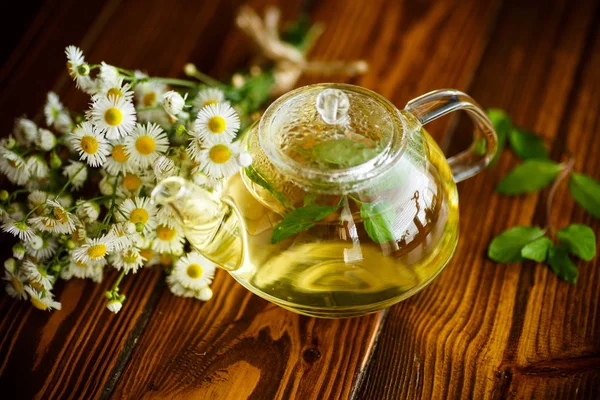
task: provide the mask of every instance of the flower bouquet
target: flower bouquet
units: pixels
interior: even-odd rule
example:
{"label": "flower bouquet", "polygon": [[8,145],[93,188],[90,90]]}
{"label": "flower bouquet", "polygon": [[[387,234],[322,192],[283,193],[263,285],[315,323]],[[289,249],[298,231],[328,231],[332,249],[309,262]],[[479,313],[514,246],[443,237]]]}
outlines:
{"label": "flower bouquet", "polygon": [[206,301],[214,295],[210,287],[216,266],[188,245],[169,209],[153,205],[149,196],[157,182],[169,176],[180,176],[215,190],[229,177],[252,161],[235,139],[260,116],[259,111],[272,94],[290,89],[303,71],[361,73],[365,68],[364,63],[310,63],[304,57],[321,30],[301,19],[287,28],[280,39],[277,27],[280,13],[270,8],[263,20],[249,8],[242,8],[236,22],[258,45],[262,62],[251,67],[248,73],[235,74],[227,84],[208,77],[191,64],[185,66],[186,80],[152,77],[140,71],[120,68],[106,63],[92,64],[87,62],[81,50],[73,45],[66,48],[67,68],[77,87],[91,96],[90,107],[83,113],[65,109],[56,93],[48,92],[42,124],[26,118],[17,118],[12,135],[0,141],[0,171],[13,185],[0,191],[0,214],[2,230],[17,238],[10,257],[5,262],[6,293],[18,299],[27,300],[40,310],[61,309],[52,291],[57,279],[86,278],[100,283],[109,267],[121,273],[106,294],[108,309],[116,314],[121,308],[126,296],[119,292],[119,284],[125,275],[138,273],[146,267],[160,267],[166,271],[168,287],[176,295]]}

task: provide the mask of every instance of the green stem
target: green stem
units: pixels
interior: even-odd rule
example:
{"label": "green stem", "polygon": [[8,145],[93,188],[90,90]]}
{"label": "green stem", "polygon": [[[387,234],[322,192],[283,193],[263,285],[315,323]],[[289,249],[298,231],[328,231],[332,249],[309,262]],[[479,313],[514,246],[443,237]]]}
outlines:
{"label": "green stem", "polygon": [[[185,80],[172,78],[154,77],[150,77],[146,78],[137,79],[136,84],[148,82],[157,82],[175,86],[179,86],[193,88],[197,88],[197,84],[193,82]],[[131,80],[136,79],[133,77],[125,77],[125,80]]]}
{"label": "green stem", "polygon": [[208,75],[196,70],[191,76],[197,79],[201,82],[206,84],[210,86],[222,86],[223,84],[219,81],[213,78]]}
{"label": "green stem", "polygon": [[19,189],[17,190],[16,190],[11,193],[7,202],[9,202],[19,194],[22,193],[29,193],[30,191],[31,190],[23,189]]}
{"label": "green stem", "polygon": [[157,110],[163,108],[159,106],[155,106],[153,107],[147,107],[136,109],[136,112],[143,112]]}
{"label": "green stem", "polygon": [[54,200],[56,201],[63,193],[72,182],[72,180],[87,166],[83,165],[65,184],[58,193],[55,197]]}
{"label": "green stem", "polygon": [[552,204],[553,200],[556,190],[560,183],[568,177],[575,163],[575,159],[571,157],[568,161],[564,168],[555,180],[551,188],[550,188],[546,203],[546,226],[552,238],[555,236],[555,229],[552,223],[551,218]]}
{"label": "green stem", "polygon": [[127,270],[123,269],[120,274],[116,281],[112,287],[110,291],[111,292],[116,294],[117,292],[118,294],[118,287],[126,273],[126,271]]}
{"label": "green stem", "polygon": [[105,217],[103,221],[103,226],[104,224],[103,231],[108,229],[108,225],[112,219],[114,207],[116,203],[116,187],[119,176],[118,174],[115,178],[113,185],[113,191],[111,201],[111,205],[108,212]]}

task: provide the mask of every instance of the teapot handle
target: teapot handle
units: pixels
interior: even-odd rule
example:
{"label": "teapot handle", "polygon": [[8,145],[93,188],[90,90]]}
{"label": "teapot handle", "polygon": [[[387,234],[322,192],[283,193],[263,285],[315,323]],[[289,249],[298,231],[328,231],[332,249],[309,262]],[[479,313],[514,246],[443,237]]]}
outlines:
{"label": "teapot handle", "polygon": [[423,125],[448,113],[459,110],[465,110],[474,123],[473,142],[468,149],[448,159],[449,164],[455,181],[460,182],[475,175],[489,164],[495,154],[497,147],[497,136],[492,123],[482,108],[469,96],[463,92],[452,89],[443,89],[427,93],[412,100],[407,103],[405,110],[414,115]]}

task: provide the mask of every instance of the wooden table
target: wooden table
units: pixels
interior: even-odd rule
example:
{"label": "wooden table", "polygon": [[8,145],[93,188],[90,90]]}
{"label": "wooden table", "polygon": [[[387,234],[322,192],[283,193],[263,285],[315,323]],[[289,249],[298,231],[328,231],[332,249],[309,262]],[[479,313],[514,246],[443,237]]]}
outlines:
{"label": "wooden table", "polygon": [[[494,193],[494,186],[519,160],[507,152],[495,167],[459,185],[461,238],[455,257],[436,281],[419,294],[385,312],[348,320],[321,320],[294,315],[249,293],[220,270],[214,284],[216,296],[208,303],[173,297],[157,270],[126,277],[122,289],[129,297],[122,311],[115,316],[105,309],[102,295],[115,278],[111,273],[100,286],[80,279],[61,284],[58,291],[64,310],[47,314],[3,295],[0,299],[0,398],[58,398],[309,399],[600,398],[600,261],[579,262],[580,278],[576,286],[562,282],[544,266],[532,263],[499,265],[484,257],[492,236],[513,225],[543,224],[544,193],[511,198]],[[310,56],[322,60],[365,58],[371,64],[369,73],[350,82],[376,90],[400,106],[415,96],[436,88],[451,87],[466,91],[486,107],[497,106],[507,110],[517,123],[542,134],[556,161],[569,152],[577,156],[575,169],[600,179],[600,3],[592,1],[542,0],[525,2],[514,0],[383,1],[326,0],[309,2],[276,0],[288,20],[305,7],[312,17],[328,26]],[[66,73],[63,48],[70,43],[81,46],[89,59],[132,68],[144,68],[154,75],[179,76],[187,60],[216,76],[224,76],[245,65],[251,53],[246,39],[232,24],[238,1],[95,1],[57,0],[16,5],[23,12],[8,16],[14,26],[3,37],[10,48],[0,72],[1,132],[9,132],[13,117],[40,109],[48,89],[56,90],[68,106],[83,109],[88,99],[76,90]],[[600,222],[587,215],[561,188],[555,201],[554,224],[587,223],[600,234]],[[431,130],[438,140],[455,132],[448,120]],[[324,80],[324,76],[303,77],[301,85]],[[267,1],[250,1],[251,5],[262,10]]]}

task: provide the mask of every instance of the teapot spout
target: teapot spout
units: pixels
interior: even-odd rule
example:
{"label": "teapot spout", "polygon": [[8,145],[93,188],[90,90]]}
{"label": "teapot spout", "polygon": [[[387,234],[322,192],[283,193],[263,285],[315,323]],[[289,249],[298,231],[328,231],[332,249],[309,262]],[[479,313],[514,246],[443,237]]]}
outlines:
{"label": "teapot spout", "polygon": [[169,207],[174,211],[175,217],[183,228],[183,233],[195,249],[222,268],[230,271],[238,269],[242,265],[244,257],[244,235],[239,214],[233,203],[218,198],[211,192],[193,183],[179,177],[169,177],[160,182],[153,191],[151,196],[154,203]]}

